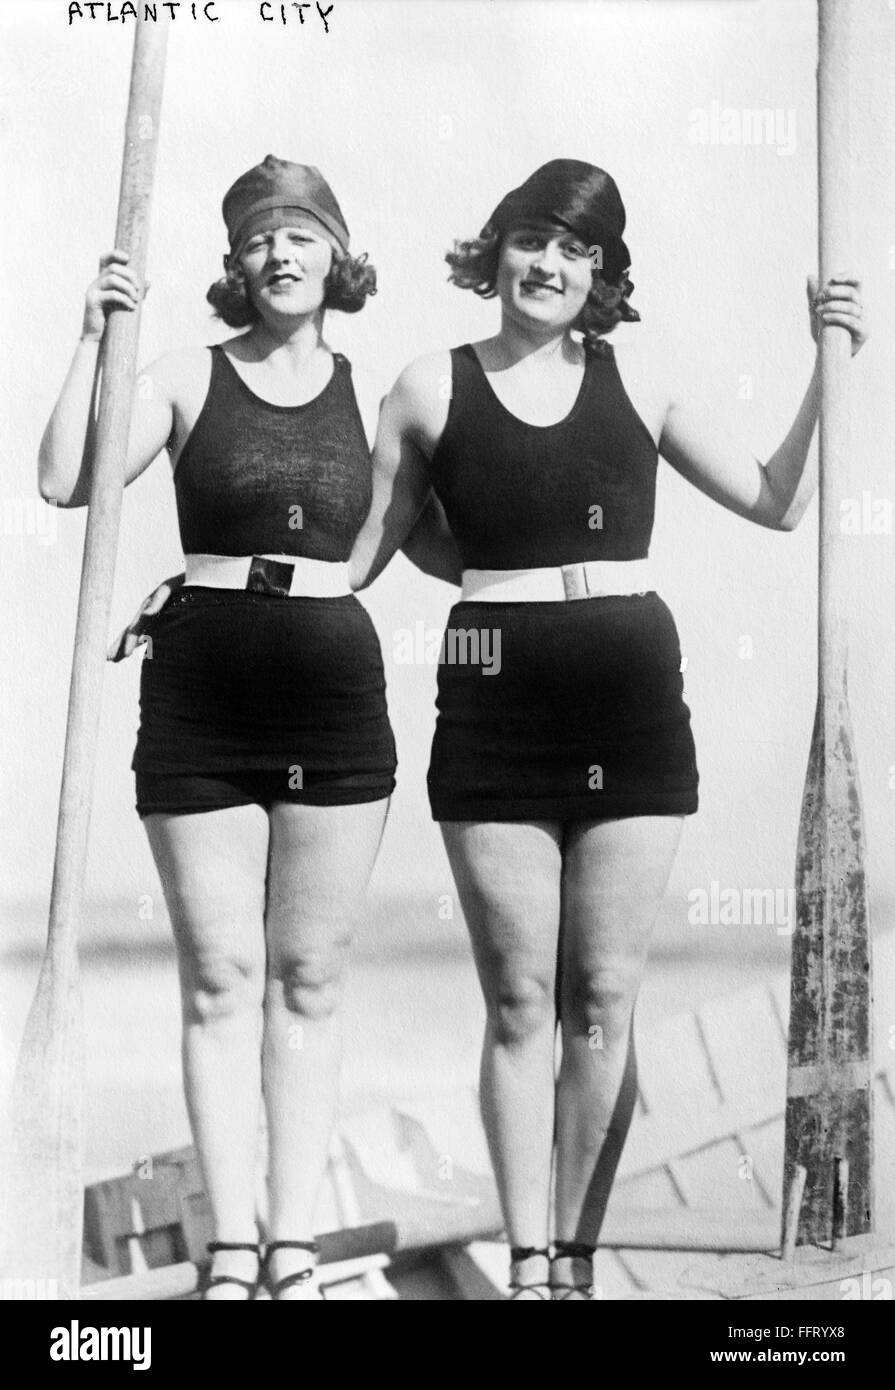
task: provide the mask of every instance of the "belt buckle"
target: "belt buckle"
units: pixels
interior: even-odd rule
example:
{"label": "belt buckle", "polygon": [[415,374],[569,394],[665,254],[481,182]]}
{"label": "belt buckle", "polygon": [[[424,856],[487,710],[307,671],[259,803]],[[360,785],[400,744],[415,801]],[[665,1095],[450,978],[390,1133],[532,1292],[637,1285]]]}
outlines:
{"label": "belt buckle", "polygon": [[591,596],[586,569],[583,561],[576,564],[563,566],[561,570],[564,592],[566,600],[584,599]]}
{"label": "belt buckle", "polygon": [[295,566],[291,563],[274,560],[260,556],[253,556],[246,585],[246,590],[282,597],[289,597]]}

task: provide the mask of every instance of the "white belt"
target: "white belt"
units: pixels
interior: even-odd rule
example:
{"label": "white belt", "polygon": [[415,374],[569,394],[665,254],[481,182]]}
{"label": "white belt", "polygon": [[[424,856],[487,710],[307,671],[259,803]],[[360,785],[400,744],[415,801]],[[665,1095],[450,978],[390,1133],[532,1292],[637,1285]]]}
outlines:
{"label": "white belt", "polygon": [[240,589],[283,596],[338,597],[351,594],[348,562],[330,562],[288,555],[225,556],[207,554],[190,554],[185,557],[185,585],[217,588]]}
{"label": "white belt", "polygon": [[655,590],[651,561],[644,558],[630,561],[591,561],[561,566],[513,570],[464,570],[462,577],[462,601],[548,601],[619,595],[643,594]]}

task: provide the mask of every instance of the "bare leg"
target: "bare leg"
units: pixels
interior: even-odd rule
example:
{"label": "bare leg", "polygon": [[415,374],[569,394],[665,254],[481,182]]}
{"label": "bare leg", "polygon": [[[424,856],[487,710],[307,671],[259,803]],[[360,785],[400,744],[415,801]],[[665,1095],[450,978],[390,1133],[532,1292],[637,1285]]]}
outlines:
{"label": "bare leg", "polygon": [[[555,977],[559,926],[561,861],[559,824],[443,822],[441,828],[471,939],[488,1015],[481,1068],[480,1104],[510,1245],[541,1248],[547,1245],[554,1119]],[[546,1262],[536,1256],[521,1265],[517,1275],[524,1284],[546,1279]]]}
{"label": "bare leg", "polygon": [[[263,1082],[269,1137],[269,1239],[312,1241],[314,1214],[336,1113],[342,1038],[341,1004],[348,954],[384,828],[387,800],[357,805],[323,807],[277,802],[270,809],[270,854],[266,916],[268,978],[264,1008]],[[274,1251],[269,1268],[274,1281],[309,1266],[313,1258],[303,1251]],[[284,1290],[283,1299],[299,1299],[317,1295],[310,1283]]]}
{"label": "bare leg", "polygon": [[[183,1065],[187,1110],[213,1216],[216,1240],[257,1242],[255,1211],[255,1174],[261,1094],[260,1049],[264,979],[264,903],[268,845],[268,818],[259,805],[182,815],[154,814],[143,819],[163,887],[177,947],[183,1010]],[[222,1252],[215,1256],[214,1272],[254,1280],[258,1262],[250,1252]],[[209,1291],[209,1299],[245,1299],[245,1292],[230,1284]]]}
{"label": "bare leg", "polygon": [[[565,843],[562,895],[561,1027],[563,1053],[557,1091],[556,1238],[596,1245],[636,1099],[636,1063],[633,1045],[633,1013],[655,921],[679,841],[684,818],[659,816],[568,824]],[[554,1267],[556,1282],[582,1282],[583,1268],[579,1261],[558,1261]]]}

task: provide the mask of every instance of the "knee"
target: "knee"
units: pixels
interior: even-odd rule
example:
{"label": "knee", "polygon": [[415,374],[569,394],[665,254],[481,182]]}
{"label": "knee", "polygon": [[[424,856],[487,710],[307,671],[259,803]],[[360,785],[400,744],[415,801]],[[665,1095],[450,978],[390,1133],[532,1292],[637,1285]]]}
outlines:
{"label": "knee", "polygon": [[192,1021],[209,1022],[243,1013],[249,1013],[260,1008],[263,985],[263,969],[260,961],[253,961],[249,957],[226,952],[203,952],[191,957],[182,968],[182,989],[185,1014]]}
{"label": "knee", "polygon": [[337,1011],[341,1001],[345,972],[346,951],[342,950],[333,951],[305,956],[292,956],[281,962],[274,976],[274,987],[279,991],[286,1008],[291,1012],[309,1021],[322,1020],[333,1016]]}
{"label": "knee", "polygon": [[600,1047],[616,1045],[626,1041],[631,1017],[639,986],[639,972],[621,963],[594,968],[590,967],[577,969],[569,967],[563,989],[562,1008],[563,1029],[578,1034],[585,1034],[597,1040]]}
{"label": "knee", "polygon": [[511,1046],[523,1043],[547,1028],[555,1027],[555,1010],[554,987],[551,981],[537,975],[514,975],[497,982],[488,1001],[489,1020],[496,1041],[503,1045]]}

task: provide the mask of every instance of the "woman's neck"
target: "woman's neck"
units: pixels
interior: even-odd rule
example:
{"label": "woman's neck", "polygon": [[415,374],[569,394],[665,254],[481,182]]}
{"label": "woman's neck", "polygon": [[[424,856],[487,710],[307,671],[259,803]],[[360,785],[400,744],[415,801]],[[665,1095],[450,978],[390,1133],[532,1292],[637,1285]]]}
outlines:
{"label": "woman's neck", "polygon": [[251,357],[257,361],[276,359],[295,368],[302,368],[321,349],[328,351],[322,335],[323,316],[320,311],[297,320],[273,324],[260,320],[244,335],[242,341],[246,348],[251,348]]}
{"label": "woman's neck", "polygon": [[541,335],[503,315],[499,333],[488,342],[494,357],[509,367],[527,358],[532,367],[558,365],[562,363],[580,365],[583,358],[583,348],[566,329],[561,332],[547,331]]}

